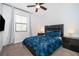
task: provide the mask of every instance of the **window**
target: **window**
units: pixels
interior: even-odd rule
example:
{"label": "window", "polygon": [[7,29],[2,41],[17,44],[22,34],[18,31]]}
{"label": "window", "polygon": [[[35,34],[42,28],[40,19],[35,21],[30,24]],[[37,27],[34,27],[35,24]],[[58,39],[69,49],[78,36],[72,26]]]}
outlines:
{"label": "window", "polygon": [[15,30],[20,32],[24,32],[27,31],[27,18],[23,16],[17,15],[15,15],[15,23],[16,21],[15,26]]}

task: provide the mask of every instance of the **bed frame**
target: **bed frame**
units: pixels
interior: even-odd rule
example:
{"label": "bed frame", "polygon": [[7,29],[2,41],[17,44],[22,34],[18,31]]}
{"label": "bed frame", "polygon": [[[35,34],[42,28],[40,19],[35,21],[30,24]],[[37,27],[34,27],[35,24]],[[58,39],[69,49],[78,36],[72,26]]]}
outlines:
{"label": "bed frame", "polygon": [[[50,31],[57,31],[61,32],[61,37],[63,37],[64,28],[63,30],[64,25],[63,24],[59,24],[57,25],[53,25],[45,26],[45,32]],[[31,47],[27,46],[26,46],[35,57],[36,55],[34,51]]]}
{"label": "bed frame", "polygon": [[61,32],[61,37],[65,36],[64,35],[64,24],[56,24],[58,25],[53,25],[45,26],[45,32],[49,31],[60,32]]}

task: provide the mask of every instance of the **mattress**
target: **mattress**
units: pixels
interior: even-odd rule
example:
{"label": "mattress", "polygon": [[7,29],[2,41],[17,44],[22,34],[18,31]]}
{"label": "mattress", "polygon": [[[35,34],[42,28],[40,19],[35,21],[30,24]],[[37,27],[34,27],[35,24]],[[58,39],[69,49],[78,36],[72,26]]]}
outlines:
{"label": "mattress", "polygon": [[61,39],[60,41],[59,37],[56,37],[52,38],[48,36],[33,36],[35,37],[30,37],[25,39],[23,42],[24,45],[30,50],[33,55],[40,56],[48,56],[52,54],[55,50],[61,46]]}

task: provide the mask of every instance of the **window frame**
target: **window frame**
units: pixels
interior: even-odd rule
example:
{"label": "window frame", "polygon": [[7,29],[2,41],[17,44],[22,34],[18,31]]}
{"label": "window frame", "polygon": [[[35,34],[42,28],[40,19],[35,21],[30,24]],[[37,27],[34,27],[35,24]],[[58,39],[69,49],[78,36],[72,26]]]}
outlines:
{"label": "window frame", "polygon": [[[16,32],[27,32],[27,22],[26,23],[16,22],[16,18],[15,19],[15,30]],[[23,25],[24,23],[26,25],[26,29],[24,30],[20,30],[18,31],[17,28],[17,24]],[[26,16],[24,16],[16,14],[15,17],[16,17],[16,15],[24,17]],[[27,18],[25,19],[27,20]]]}

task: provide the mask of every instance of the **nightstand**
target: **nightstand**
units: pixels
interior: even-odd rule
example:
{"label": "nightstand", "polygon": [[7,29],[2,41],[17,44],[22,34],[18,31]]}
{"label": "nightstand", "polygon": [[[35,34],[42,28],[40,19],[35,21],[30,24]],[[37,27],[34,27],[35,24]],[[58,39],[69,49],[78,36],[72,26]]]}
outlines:
{"label": "nightstand", "polygon": [[63,43],[63,47],[74,51],[79,52],[79,38],[71,37],[63,37],[62,39]]}
{"label": "nightstand", "polygon": [[45,34],[43,33],[38,33],[38,36],[43,35]]}

